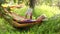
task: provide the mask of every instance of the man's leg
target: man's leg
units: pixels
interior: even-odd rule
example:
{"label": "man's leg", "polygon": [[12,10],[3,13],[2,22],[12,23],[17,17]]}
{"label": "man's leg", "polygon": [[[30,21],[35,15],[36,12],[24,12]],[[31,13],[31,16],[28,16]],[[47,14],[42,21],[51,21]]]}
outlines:
{"label": "man's leg", "polygon": [[30,19],[32,19],[32,13],[30,13]]}

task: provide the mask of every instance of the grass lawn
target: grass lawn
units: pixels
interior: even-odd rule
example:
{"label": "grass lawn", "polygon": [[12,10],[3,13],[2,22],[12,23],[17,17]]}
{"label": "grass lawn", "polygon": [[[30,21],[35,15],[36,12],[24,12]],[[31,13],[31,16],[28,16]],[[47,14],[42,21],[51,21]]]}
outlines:
{"label": "grass lawn", "polygon": [[[43,24],[39,24],[35,25],[34,26],[29,28],[30,27],[26,28],[23,28],[17,29],[13,27],[8,23],[10,22],[8,22],[2,18],[0,18],[0,34],[60,34],[60,13],[59,15],[60,11],[60,10],[57,10],[59,9],[55,7],[43,6],[39,6],[41,7],[36,6],[35,9],[35,13],[33,13],[33,19],[37,19],[35,18],[43,14],[45,14],[47,16],[48,20],[43,22],[41,23]],[[22,16],[24,16],[27,9],[25,6],[24,8],[16,9],[16,8],[11,11],[18,13],[16,14],[18,14]]]}

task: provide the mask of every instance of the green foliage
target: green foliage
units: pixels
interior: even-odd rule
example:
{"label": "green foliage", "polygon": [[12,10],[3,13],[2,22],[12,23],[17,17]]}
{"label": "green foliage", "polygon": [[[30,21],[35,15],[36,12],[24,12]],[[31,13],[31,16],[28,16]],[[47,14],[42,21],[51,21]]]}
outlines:
{"label": "green foliage", "polygon": [[60,14],[60,10],[56,7],[52,7],[45,5],[39,5],[41,6],[36,6],[35,8],[35,12],[36,16],[38,16],[42,14],[44,14],[49,18],[53,16],[53,15]]}
{"label": "green foliage", "polygon": [[27,11],[27,7],[25,7],[20,9],[14,8],[12,11],[22,16],[24,16],[26,11]]}
{"label": "green foliage", "polygon": [[6,0],[0,0],[0,5],[6,2]]}

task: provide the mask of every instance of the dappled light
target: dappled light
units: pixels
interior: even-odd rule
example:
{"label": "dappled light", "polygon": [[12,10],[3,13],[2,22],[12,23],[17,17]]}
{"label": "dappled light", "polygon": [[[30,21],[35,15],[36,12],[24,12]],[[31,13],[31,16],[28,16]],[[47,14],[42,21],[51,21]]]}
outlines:
{"label": "dappled light", "polygon": [[0,0],[0,34],[60,34],[60,0]]}

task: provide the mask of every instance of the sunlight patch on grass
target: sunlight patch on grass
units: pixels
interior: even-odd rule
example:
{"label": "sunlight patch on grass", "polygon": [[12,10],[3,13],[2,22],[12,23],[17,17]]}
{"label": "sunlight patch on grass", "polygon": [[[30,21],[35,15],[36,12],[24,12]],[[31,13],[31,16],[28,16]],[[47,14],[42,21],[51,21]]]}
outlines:
{"label": "sunlight patch on grass", "polygon": [[48,18],[49,18],[57,14],[60,14],[60,10],[56,7],[52,7],[44,5],[40,5],[42,6],[37,6],[35,7],[35,11],[37,15],[44,14],[46,14]]}

